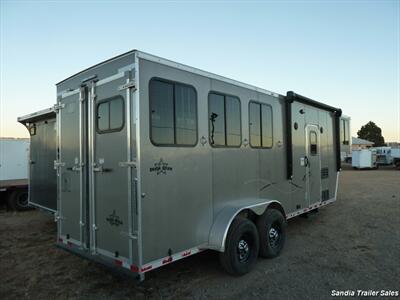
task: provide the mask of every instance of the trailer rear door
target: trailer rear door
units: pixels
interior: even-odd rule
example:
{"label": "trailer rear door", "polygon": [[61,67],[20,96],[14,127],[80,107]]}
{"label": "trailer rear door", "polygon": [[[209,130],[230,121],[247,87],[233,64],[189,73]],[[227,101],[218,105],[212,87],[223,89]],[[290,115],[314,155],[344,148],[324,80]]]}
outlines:
{"label": "trailer rear door", "polygon": [[91,140],[91,176],[90,191],[91,197],[92,239],[91,244],[92,250],[107,256],[124,260],[131,259],[130,249],[132,240],[133,222],[132,188],[133,184],[132,176],[133,168],[132,162],[136,156],[132,141],[131,108],[132,89],[126,88],[125,84],[130,82],[131,72],[127,72],[113,80],[104,80],[93,83],[91,93],[95,96],[91,104],[91,109],[93,116],[90,121],[93,134]]}

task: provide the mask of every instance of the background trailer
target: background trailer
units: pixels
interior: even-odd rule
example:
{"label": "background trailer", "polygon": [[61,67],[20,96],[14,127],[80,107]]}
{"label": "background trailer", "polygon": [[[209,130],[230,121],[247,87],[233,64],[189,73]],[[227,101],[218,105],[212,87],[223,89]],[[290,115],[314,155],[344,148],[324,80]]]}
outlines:
{"label": "background trailer", "polygon": [[54,162],[56,159],[56,114],[53,108],[49,108],[18,118],[18,122],[26,126],[30,134],[29,172],[29,205],[31,205],[54,213],[57,209],[57,174],[54,168]]}
{"label": "background trailer", "polygon": [[8,207],[14,210],[26,210],[28,207],[28,170],[29,148],[29,139],[11,138],[0,138],[0,195],[1,199],[7,202]]}
{"label": "background trailer", "polygon": [[335,200],[340,166],[340,110],[290,92],[285,96],[138,51],[131,51],[78,73],[57,84],[58,156],[56,163],[58,178],[58,245],[92,259],[130,271],[143,279],[145,272],[206,249],[211,249],[221,252],[221,263],[228,272],[238,275],[248,272],[256,261],[257,256],[273,257],[279,254],[284,244],[286,219],[308,212]]}

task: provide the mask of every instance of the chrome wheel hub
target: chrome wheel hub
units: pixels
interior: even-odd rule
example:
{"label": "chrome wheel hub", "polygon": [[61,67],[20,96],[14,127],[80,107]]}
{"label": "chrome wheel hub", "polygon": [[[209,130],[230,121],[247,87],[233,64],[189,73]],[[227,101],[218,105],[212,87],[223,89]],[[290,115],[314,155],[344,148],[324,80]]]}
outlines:
{"label": "chrome wheel hub", "polygon": [[248,258],[250,254],[250,250],[249,245],[246,241],[242,239],[242,240],[239,241],[238,245],[238,249],[239,261],[242,262],[246,261]]}
{"label": "chrome wheel hub", "polygon": [[268,233],[268,239],[271,247],[275,248],[279,246],[280,237],[279,232],[276,228],[272,227],[271,227]]}

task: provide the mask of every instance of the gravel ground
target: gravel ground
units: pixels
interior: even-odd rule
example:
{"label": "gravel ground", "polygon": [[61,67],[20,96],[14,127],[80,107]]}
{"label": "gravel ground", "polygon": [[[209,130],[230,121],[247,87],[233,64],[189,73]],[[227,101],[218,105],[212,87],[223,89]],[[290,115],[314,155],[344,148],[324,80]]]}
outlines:
{"label": "gravel ground", "polygon": [[281,256],[271,260],[259,259],[254,270],[245,276],[237,278],[225,274],[218,264],[218,255],[210,250],[148,273],[145,282],[139,285],[130,277],[116,273],[100,265],[83,259],[54,247],[56,227],[52,217],[36,210],[20,213],[8,212],[4,209],[0,210],[0,299],[46,299],[50,298],[65,299],[83,298],[88,299],[126,299],[167,298],[180,299],[184,298],[243,299],[257,298],[280,299],[330,299],[332,290],[400,290],[400,170],[381,170],[357,171],[348,170],[341,173],[338,200],[308,218],[296,218],[289,221],[287,243]]}

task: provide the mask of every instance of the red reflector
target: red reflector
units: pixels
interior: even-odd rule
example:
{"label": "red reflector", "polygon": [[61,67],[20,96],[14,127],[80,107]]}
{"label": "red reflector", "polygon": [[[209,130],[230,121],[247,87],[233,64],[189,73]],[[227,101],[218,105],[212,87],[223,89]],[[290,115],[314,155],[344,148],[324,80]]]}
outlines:
{"label": "red reflector", "polygon": [[114,260],[115,264],[119,266],[122,266],[123,264],[123,262],[119,260]]}
{"label": "red reflector", "polygon": [[131,265],[130,270],[133,272],[138,272],[139,270],[137,266],[133,265]]}
{"label": "red reflector", "polygon": [[184,257],[189,256],[191,253],[191,251],[187,251],[181,254],[183,255],[180,256]]}
{"label": "red reflector", "polygon": [[167,258],[162,261],[162,264],[166,264],[172,262],[173,258],[171,256]]}
{"label": "red reflector", "polygon": [[144,272],[152,269],[152,265],[151,265],[141,268],[141,271]]}

